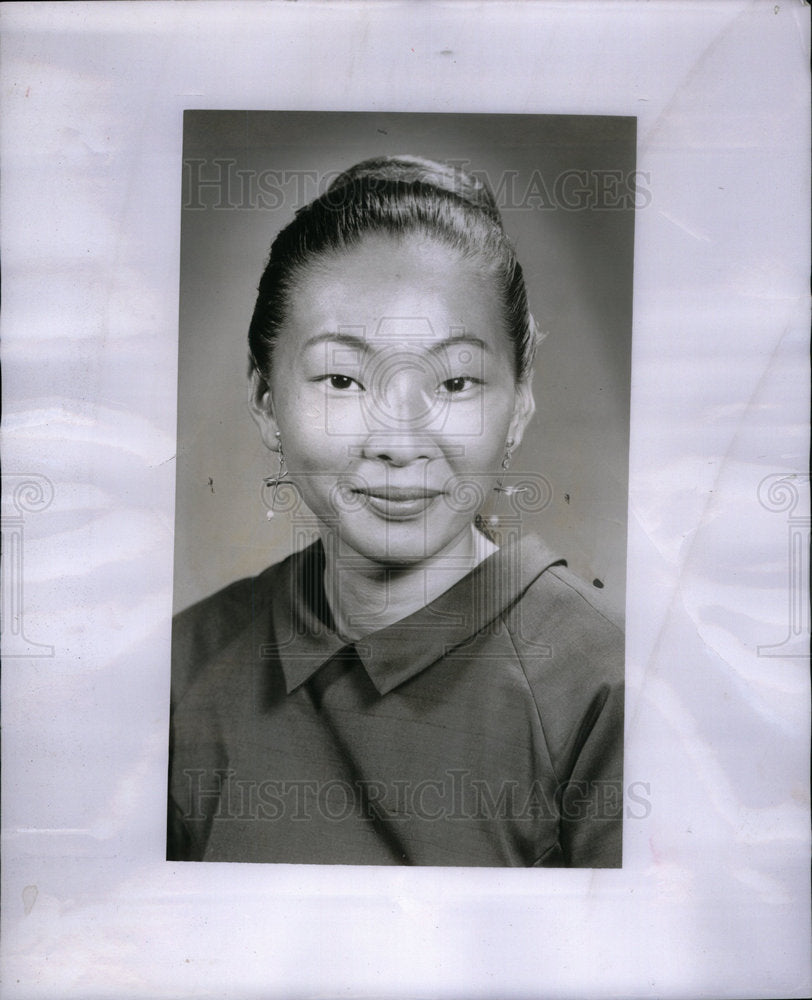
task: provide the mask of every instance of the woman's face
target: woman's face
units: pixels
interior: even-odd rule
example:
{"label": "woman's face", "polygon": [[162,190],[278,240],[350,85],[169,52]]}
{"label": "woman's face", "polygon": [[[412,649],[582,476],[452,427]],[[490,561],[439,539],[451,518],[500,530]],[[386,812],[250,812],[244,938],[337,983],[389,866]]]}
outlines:
{"label": "woman's face", "polygon": [[493,487],[509,438],[517,444],[534,408],[528,386],[515,384],[514,350],[504,328],[498,294],[492,281],[454,251],[431,240],[369,236],[354,248],[323,258],[300,275],[275,347],[269,394],[257,380],[252,408],[267,445],[275,450],[278,429],[291,478],[326,531],[338,534],[343,550],[385,566],[412,565],[457,548]]}

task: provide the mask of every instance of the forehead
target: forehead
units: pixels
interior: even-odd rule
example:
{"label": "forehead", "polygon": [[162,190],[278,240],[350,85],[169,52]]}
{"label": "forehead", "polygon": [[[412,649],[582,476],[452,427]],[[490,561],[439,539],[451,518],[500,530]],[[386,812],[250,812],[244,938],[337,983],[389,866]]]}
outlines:
{"label": "forehead", "polygon": [[481,265],[463,257],[460,252],[429,237],[370,235],[354,246],[318,258],[299,273],[290,296],[286,327],[304,334],[336,331],[349,327],[368,339],[396,336],[444,339],[464,333],[486,339],[496,351],[509,348],[496,283]]}

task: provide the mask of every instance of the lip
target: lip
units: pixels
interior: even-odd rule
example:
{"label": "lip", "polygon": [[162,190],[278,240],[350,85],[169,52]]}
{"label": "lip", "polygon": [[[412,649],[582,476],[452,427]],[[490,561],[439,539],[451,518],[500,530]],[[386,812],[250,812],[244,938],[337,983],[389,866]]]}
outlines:
{"label": "lip", "polygon": [[354,492],[365,498],[367,505],[380,515],[389,520],[405,520],[418,516],[428,509],[437,498],[442,495],[440,491],[432,490],[421,487],[388,487],[359,489]]}

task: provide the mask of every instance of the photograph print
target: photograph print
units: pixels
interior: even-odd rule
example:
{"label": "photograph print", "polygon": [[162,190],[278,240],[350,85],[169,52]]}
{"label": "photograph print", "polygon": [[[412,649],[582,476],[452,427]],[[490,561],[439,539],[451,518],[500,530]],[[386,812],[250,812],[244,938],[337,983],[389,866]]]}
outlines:
{"label": "photograph print", "polygon": [[636,119],[606,116],[187,111],[184,118],[181,237],[176,504],[167,855],[170,860],[301,864],[611,868],[622,867],[625,580],[634,217],[650,200],[646,177],[635,170]]}

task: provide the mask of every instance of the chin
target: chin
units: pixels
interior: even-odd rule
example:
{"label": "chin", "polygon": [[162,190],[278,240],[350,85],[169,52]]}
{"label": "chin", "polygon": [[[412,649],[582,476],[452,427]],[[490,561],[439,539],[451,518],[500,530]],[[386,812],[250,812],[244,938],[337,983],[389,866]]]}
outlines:
{"label": "chin", "polygon": [[406,568],[415,566],[431,558],[452,544],[462,533],[470,528],[467,524],[445,532],[427,531],[424,524],[415,525],[404,525],[390,526],[384,531],[342,531],[339,536],[343,544],[366,559],[386,568]]}

